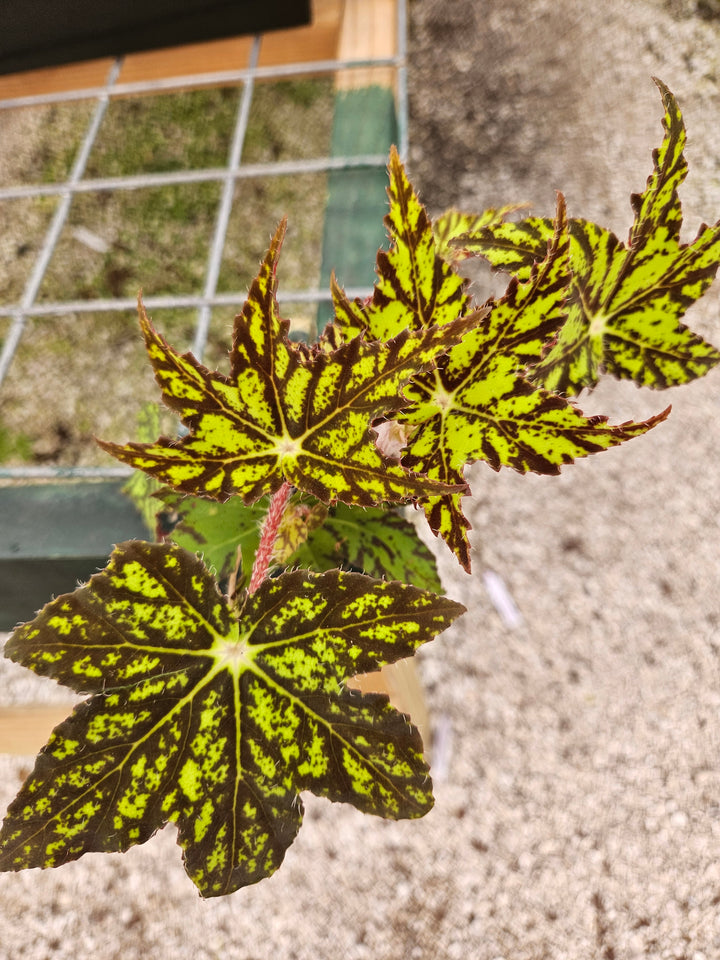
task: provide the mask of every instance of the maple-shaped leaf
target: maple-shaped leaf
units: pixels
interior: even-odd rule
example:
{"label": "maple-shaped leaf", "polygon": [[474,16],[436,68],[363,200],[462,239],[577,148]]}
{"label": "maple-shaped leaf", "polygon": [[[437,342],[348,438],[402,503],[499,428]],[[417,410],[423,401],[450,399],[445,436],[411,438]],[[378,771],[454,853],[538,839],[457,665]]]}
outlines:
{"label": "maple-shaped leaf", "polygon": [[[665,135],[661,147],[653,152],[654,168],[644,192],[631,197],[635,217],[626,247],[612,232],[584,219],[570,220],[572,282],[568,304],[568,318],[555,344],[533,370],[533,379],[548,389],[570,395],[596,383],[603,372],[654,388],[664,388],[699,378],[720,361],[719,351],[679,321],[686,311],[711,285],[720,261],[720,221],[711,227],[702,226],[695,240],[687,245],[680,242],[682,214],[678,190],[688,171],[683,152],[686,138],[681,112],[671,92],[656,79],[663,98]],[[541,259],[553,228],[550,219],[531,218],[520,222],[487,226],[472,234],[451,241],[465,253],[474,252],[485,256],[494,267],[514,273],[521,279],[528,276],[533,264]]]}
{"label": "maple-shaped leaf", "polygon": [[475,254],[452,242],[458,238],[473,234],[485,227],[498,227],[511,214],[529,207],[525,202],[517,204],[509,204],[499,208],[489,208],[479,214],[464,212],[454,209],[447,210],[432,222],[432,228],[435,241],[437,254],[450,264],[455,264]]}
{"label": "maple-shaped leaf", "polygon": [[349,301],[333,276],[331,287],[335,311],[335,324],[347,340],[362,333],[370,340],[385,340],[396,336],[404,330],[418,330],[447,324],[470,310],[470,299],[466,291],[468,284],[437,252],[432,225],[425,209],[409,181],[397,151],[392,147],[388,169],[390,180],[388,191],[390,209],[385,221],[391,240],[390,251],[378,251],[376,267],[377,279],[372,297],[368,302]]}
{"label": "maple-shaped leaf", "polygon": [[55,729],[8,813],[0,833],[0,870],[57,866],[91,851],[122,851],[149,838],[168,821],[176,823],[188,873],[204,897],[223,895],[276,871],[302,823],[301,790],[354,804],[361,811],[395,819],[423,816],[432,806],[431,786],[418,731],[381,696],[358,695],[343,686],[347,678],[405,657],[446,627],[465,609],[459,604],[409,586],[336,571],[318,575],[298,570],[264,582],[254,594],[241,596],[238,614],[227,604],[201,561],[176,545],[132,541],[117,546],[106,569],[73,593],[58,597],[9,638],[5,655],[40,674],[92,695]]}
{"label": "maple-shaped leaf", "polygon": [[[414,405],[397,417],[404,422],[419,424],[402,462],[446,483],[461,480],[465,464],[484,459],[492,468],[511,467],[522,473],[558,474],[562,465],[615,445],[644,432],[668,415],[669,410],[645,422],[609,426],[605,417],[586,417],[566,399],[535,387],[524,375],[526,365],[539,356],[544,342],[562,325],[565,317],[565,299],[569,277],[569,244],[564,199],[559,195],[557,219],[547,255],[525,284],[513,278],[504,297],[495,304],[485,324],[468,334],[460,345],[452,348],[443,366],[414,380],[408,392]],[[446,541],[465,569],[470,570],[469,524],[462,511],[460,495],[426,499],[423,504],[432,530]]]}
{"label": "maple-shaped leaf", "polygon": [[230,377],[208,370],[190,354],[178,355],[154,329],[140,303],[140,320],[148,351],[165,403],[179,414],[190,433],[180,439],[162,437],[155,443],[131,443],[124,445],[98,441],[105,451],[183,492],[224,500],[237,493],[247,504],[277,490],[285,481],[325,502],[336,500],[365,506],[435,493],[437,484],[412,474],[378,451],[369,422],[405,405],[401,387],[416,373],[427,368],[477,322],[472,316],[415,333],[404,331],[384,344],[357,338],[330,352],[287,340],[288,321],[280,319],[276,299],[276,264],[285,229],[283,220],[241,313],[235,320]]}

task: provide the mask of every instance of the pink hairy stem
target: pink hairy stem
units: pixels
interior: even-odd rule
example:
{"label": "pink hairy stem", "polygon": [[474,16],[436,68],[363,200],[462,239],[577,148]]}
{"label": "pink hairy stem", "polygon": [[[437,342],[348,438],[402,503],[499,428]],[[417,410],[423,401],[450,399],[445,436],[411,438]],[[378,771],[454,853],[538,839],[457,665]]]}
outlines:
{"label": "pink hairy stem", "polygon": [[248,590],[251,595],[260,585],[266,577],[279,527],[292,487],[285,481],[272,498],[262,527],[260,541],[254,563]]}

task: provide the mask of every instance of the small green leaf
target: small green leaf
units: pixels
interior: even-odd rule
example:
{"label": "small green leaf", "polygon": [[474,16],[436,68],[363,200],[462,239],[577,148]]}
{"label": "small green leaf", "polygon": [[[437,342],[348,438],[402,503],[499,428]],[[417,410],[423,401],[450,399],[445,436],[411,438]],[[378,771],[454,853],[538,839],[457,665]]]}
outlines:
{"label": "small green leaf", "polygon": [[328,517],[321,526],[312,531],[307,540],[289,560],[290,565],[295,564],[303,568],[320,571],[336,567],[360,570],[373,577],[385,577],[412,584],[423,589],[438,592],[442,591],[433,554],[419,539],[413,525],[393,510],[370,508],[361,511],[340,504],[330,508]]}
{"label": "small green leaf", "polygon": [[198,558],[175,545],[133,541],[117,546],[106,568],[83,587],[48,604],[33,621],[17,629],[8,642],[5,655],[40,674],[93,695],[54,731],[5,819],[0,835],[0,870],[58,866],[91,851],[122,851],[145,841],[167,822],[176,822],[187,871],[203,896],[219,896],[266,877],[278,868],[301,823],[300,791],[307,789],[332,800],[350,802],[364,812],[397,819],[423,816],[432,806],[431,786],[418,731],[381,696],[356,695],[343,685],[348,678],[407,656],[450,624],[464,609],[461,605],[409,586],[336,571],[320,575],[298,571],[265,581],[252,596],[240,595],[237,617]]}
{"label": "small green leaf", "polygon": [[413,375],[427,368],[477,322],[474,316],[418,332],[404,331],[385,344],[357,338],[332,350],[290,342],[287,337],[288,322],[280,319],[275,295],[277,259],[286,227],[282,222],[241,313],[236,319],[229,377],[209,371],[190,354],[178,355],[154,329],[140,305],[140,318],[148,353],[166,404],[179,413],[190,433],[179,440],[162,437],[155,443],[116,444],[98,441],[107,452],[182,492],[223,500],[237,494],[248,504],[276,491],[286,481],[326,503],[336,499],[362,505],[399,501],[439,492],[437,483],[411,474],[377,449],[370,422],[406,405],[401,389]]}
{"label": "small green leaf", "polygon": [[[323,572],[336,568],[362,572],[373,577],[395,579],[430,591],[441,592],[442,587],[438,577],[432,552],[420,541],[413,525],[393,510],[378,508],[356,509],[339,503],[329,508],[307,496],[296,494],[289,500],[272,557],[278,566]],[[259,541],[259,530],[267,508],[266,501],[247,507],[237,497],[223,503],[188,497],[166,490],[162,492],[162,500],[180,515],[180,521],[169,536],[181,546],[202,556],[206,565],[216,570],[219,578],[227,576],[235,562],[237,547],[241,547],[243,573],[248,580]]]}
{"label": "small green leaf", "polygon": [[206,566],[215,570],[219,580],[227,577],[234,567],[238,547],[242,548],[242,572],[249,579],[260,536],[260,527],[267,511],[268,503],[267,497],[252,505],[245,505],[237,496],[223,503],[195,497],[187,497],[164,487],[158,495],[167,507],[178,514],[179,520],[168,536],[186,550],[202,555]]}
{"label": "small green leaf", "polygon": [[[325,522],[328,515],[328,509],[324,504],[317,502],[308,502],[312,498],[295,496],[291,498],[284,511],[273,547],[272,558],[277,563],[285,566],[289,561],[291,566],[304,565],[290,559],[307,541],[310,536]],[[338,564],[330,564],[321,568],[313,567],[312,569],[324,571],[340,565]]]}

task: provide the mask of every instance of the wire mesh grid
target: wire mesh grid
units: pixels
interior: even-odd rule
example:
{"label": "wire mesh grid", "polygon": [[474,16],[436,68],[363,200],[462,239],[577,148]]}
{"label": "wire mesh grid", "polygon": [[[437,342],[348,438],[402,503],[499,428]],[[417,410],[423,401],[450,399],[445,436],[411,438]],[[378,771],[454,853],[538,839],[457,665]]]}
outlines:
{"label": "wire mesh grid", "polygon": [[[108,198],[172,188],[182,190],[216,184],[215,191],[203,205],[202,215],[210,227],[202,270],[196,270],[191,290],[181,289],[182,283],[161,292],[146,292],[143,298],[147,310],[192,311],[194,318],[189,346],[199,360],[207,351],[213,308],[242,305],[246,291],[220,283],[231,218],[243,220],[236,190],[241,183],[298,182],[313,175],[364,169],[384,170],[387,152],[332,153],[328,137],[324,152],[318,156],[282,155],[258,161],[247,148],[252,114],[263,113],[256,91],[273,83],[301,83],[306,77],[331,89],[335,78],[366,68],[392,71],[398,146],[402,156],[407,154],[406,0],[397,0],[396,53],[393,57],[354,59],[327,59],[270,66],[259,65],[263,36],[255,36],[247,68],[174,77],[120,84],[121,59],[113,63],[104,86],[0,100],[0,116],[51,106],[66,111],[82,107],[86,123],[63,176],[49,177],[47,168],[41,168],[31,182],[0,184],[0,204],[24,203],[55,205],[47,218],[31,269],[13,296],[0,304],[0,408],[12,389],[11,372],[32,323],[44,319],[74,323],[84,316],[92,322],[86,334],[92,341],[113,317],[134,315],[137,299],[121,290],[100,297],[84,288],[79,296],[58,297],[52,280],[64,266],[59,254],[69,235],[111,258],[103,238],[82,226],[72,228],[71,213],[84,195],[108,203]],[[100,148],[109,109],[121,102],[126,110],[160,95],[192,96],[192,92],[222,89],[234,106],[224,164],[194,164],[191,157],[174,158],[170,169],[101,176],[90,170],[90,159]],[[0,443],[0,479],[118,477],[128,474],[125,467],[72,464],[66,465],[34,463],[5,464]],[[281,304],[316,306],[330,300],[329,290],[302,282],[278,294]],[[240,231],[257,231],[264,241],[270,224],[249,221]],[[371,291],[369,286],[347,287],[351,296],[365,296]],[[113,377],[111,363],[105,377]]]}

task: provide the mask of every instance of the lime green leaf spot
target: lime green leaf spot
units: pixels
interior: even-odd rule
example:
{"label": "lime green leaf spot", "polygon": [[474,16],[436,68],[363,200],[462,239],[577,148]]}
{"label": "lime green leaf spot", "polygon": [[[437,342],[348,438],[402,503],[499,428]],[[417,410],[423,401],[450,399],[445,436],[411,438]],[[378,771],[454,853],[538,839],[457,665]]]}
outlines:
{"label": "lime green leaf spot", "polygon": [[179,785],[181,790],[188,800],[195,802],[199,800],[203,795],[201,772],[199,766],[192,758],[188,758],[181,769],[179,776]]}
{"label": "lime green leaf spot", "polygon": [[121,570],[121,575],[113,578],[113,586],[120,588],[124,587],[132,592],[151,599],[167,596],[163,584],[152,576],[139,563],[133,562],[125,565]]}
{"label": "lime green leaf spot", "polygon": [[61,635],[67,635],[72,632],[73,626],[71,622],[65,617],[57,616],[53,618],[52,627]]}
{"label": "lime green leaf spot", "polygon": [[102,670],[94,665],[89,657],[85,657],[75,661],[72,667],[74,673],[89,677],[102,677]]}

